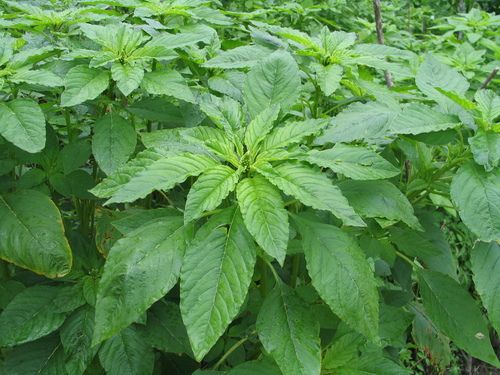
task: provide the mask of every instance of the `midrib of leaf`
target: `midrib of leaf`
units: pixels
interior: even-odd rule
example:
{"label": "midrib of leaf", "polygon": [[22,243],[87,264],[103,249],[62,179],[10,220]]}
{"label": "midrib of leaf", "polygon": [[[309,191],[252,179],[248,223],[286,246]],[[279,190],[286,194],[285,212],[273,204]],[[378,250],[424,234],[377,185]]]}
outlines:
{"label": "midrib of leaf", "polygon": [[37,374],[41,374],[43,370],[45,370],[50,361],[57,351],[61,346],[62,345],[61,342],[59,342],[54,349],[50,354],[47,359],[43,362],[42,366],[37,370]]}

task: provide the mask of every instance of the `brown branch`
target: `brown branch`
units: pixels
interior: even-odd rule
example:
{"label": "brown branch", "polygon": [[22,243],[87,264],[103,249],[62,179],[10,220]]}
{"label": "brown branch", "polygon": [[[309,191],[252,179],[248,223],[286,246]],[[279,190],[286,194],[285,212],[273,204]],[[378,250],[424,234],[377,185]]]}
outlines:
{"label": "brown branch", "polygon": [[[377,37],[378,44],[384,45],[384,41],[383,26],[381,14],[381,5],[380,0],[373,0],[374,13]],[[388,70],[385,70],[384,74],[387,87],[390,88],[394,86],[391,74]]]}
{"label": "brown branch", "polygon": [[495,67],[482,84],[481,83],[480,89],[486,89],[489,84],[495,77],[500,69],[500,67]]}

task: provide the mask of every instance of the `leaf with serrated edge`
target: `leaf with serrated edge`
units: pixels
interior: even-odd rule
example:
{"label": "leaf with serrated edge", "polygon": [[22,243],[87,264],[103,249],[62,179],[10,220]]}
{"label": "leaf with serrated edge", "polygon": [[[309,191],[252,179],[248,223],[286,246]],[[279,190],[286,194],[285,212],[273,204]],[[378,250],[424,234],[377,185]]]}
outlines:
{"label": "leaf with serrated edge", "polygon": [[65,107],[72,106],[82,103],[88,100],[92,100],[96,98],[108,87],[109,81],[109,72],[107,71],[90,68],[84,65],[79,65],[69,70],[65,78],[65,89],[61,96],[61,106]]}

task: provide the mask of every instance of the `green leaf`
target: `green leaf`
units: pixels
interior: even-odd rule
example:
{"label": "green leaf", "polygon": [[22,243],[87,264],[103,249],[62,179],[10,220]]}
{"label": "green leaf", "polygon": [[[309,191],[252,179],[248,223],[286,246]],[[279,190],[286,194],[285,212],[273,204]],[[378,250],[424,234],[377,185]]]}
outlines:
{"label": "green leaf", "polygon": [[[239,209],[231,209],[229,214],[211,218],[197,233],[193,242],[187,249],[182,268],[180,289],[181,297],[180,308],[196,360],[201,361],[223,333],[238,313],[245,299],[252,278],[256,257],[256,250],[252,237],[245,227]],[[227,225],[226,229],[220,225]]]}
{"label": "green leaf", "polygon": [[219,165],[205,171],[192,186],[187,196],[184,217],[186,223],[191,221],[200,217],[204,211],[209,211],[218,207],[221,203],[235,188],[241,174],[241,170],[236,170],[224,165]]}
{"label": "green leaf", "polygon": [[453,178],[451,185],[451,197],[463,221],[468,228],[483,241],[487,242],[500,239],[500,191],[497,186],[500,186],[500,171],[496,170],[488,173],[472,163],[470,163],[461,167]]}
{"label": "green leaf", "polygon": [[98,97],[109,85],[109,72],[104,70],[93,69],[83,65],[79,65],[69,70],[65,77],[65,89],[61,96],[61,106],[65,107],[72,106],[82,103],[88,100],[92,100]]}
{"label": "green leaf", "polygon": [[39,152],[44,148],[46,139],[45,120],[44,114],[37,103],[29,99],[15,99],[9,102],[4,102],[0,103],[0,134],[7,140],[23,150],[32,153]]}
{"label": "green leaf", "polygon": [[180,32],[176,34],[162,33],[155,37],[147,44],[164,46],[171,49],[183,47],[196,44],[196,43],[203,42],[208,43],[213,37],[215,33],[215,29],[203,24],[199,23],[197,24],[193,24],[181,27]]}
{"label": "green leaf", "polygon": [[263,175],[272,183],[285,193],[294,197],[310,207],[321,210],[326,210],[331,212],[342,220],[346,225],[359,226],[365,226],[365,224],[350,205],[338,187],[336,187],[328,177],[320,172],[319,170],[300,163],[285,162],[276,166],[261,163],[256,167],[257,171]]}
{"label": "green leaf", "polygon": [[279,280],[275,287],[264,301],[257,318],[257,331],[261,342],[267,352],[275,359],[283,374],[292,375],[311,375],[320,374],[321,364],[321,354],[319,334],[319,325],[314,316],[310,312],[305,303],[296,295],[295,291]]}
{"label": "green leaf", "polygon": [[272,128],[274,123],[278,117],[280,109],[280,105],[272,105],[274,106],[265,109],[256,116],[249,124],[246,129],[244,138],[245,144],[250,151],[251,152],[255,152],[258,146],[262,141],[266,135],[270,132]]}
{"label": "green leaf", "polygon": [[476,134],[468,139],[475,162],[483,166],[487,172],[491,172],[493,169],[498,168],[500,160],[500,134],[490,131],[483,131],[480,128]]}
{"label": "green leaf", "polygon": [[318,83],[321,89],[326,96],[332,95],[340,86],[340,82],[342,78],[343,74],[343,66],[339,65],[334,64],[334,65],[323,66],[318,64],[315,68],[317,76]]}
{"label": "green leaf", "polygon": [[373,151],[362,147],[346,145],[338,143],[332,149],[322,150],[313,150],[309,152],[305,160],[311,163],[324,167],[332,169],[335,173],[340,173],[350,178],[360,180],[373,180],[393,177],[401,172],[385,159]]}
{"label": "green leaf", "polygon": [[65,276],[70,270],[72,265],[72,253],[64,233],[64,229],[60,213],[54,203],[45,195],[37,191],[26,190],[0,196],[0,258],[32,271],[50,278]]}
{"label": "green leaf", "polygon": [[124,96],[128,96],[131,92],[138,88],[144,76],[144,70],[142,66],[138,64],[132,65],[128,64],[114,63],[111,67],[111,73],[113,80],[117,81],[117,86]]}
{"label": "green leaf", "polygon": [[416,84],[420,91],[437,102],[446,109],[452,109],[457,106],[454,101],[438,91],[437,88],[456,93],[463,96],[469,87],[469,84],[464,77],[452,68],[439,61],[432,54],[427,54],[424,61],[420,66],[415,78]]}
{"label": "green leaf", "polygon": [[153,373],[154,361],[154,353],[143,334],[132,326],[122,331],[112,338],[104,343],[99,351],[99,358],[103,368],[105,369],[107,375],[149,375]]}
{"label": "green leaf", "polygon": [[228,375],[280,375],[282,374],[280,370],[275,363],[267,358],[262,359],[264,360],[259,360],[249,361],[242,363],[233,368],[229,371]]}
{"label": "green leaf", "polygon": [[57,312],[53,303],[60,289],[56,287],[44,286],[37,285],[26,289],[16,295],[10,303],[0,315],[0,347],[13,346],[32,341],[47,335],[60,327],[63,323],[65,318],[65,314]]}
{"label": "green leaf", "polygon": [[353,329],[361,333],[371,340],[378,341],[379,310],[377,285],[373,272],[363,252],[350,236],[335,226],[304,220],[297,216],[292,216],[303,239],[302,242],[308,270],[313,285],[323,300],[329,305],[333,312],[349,325]]}
{"label": "green leaf", "polygon": [[500,116],[500,98],[494,91],[490,90],[486,90],[478,90],[475,95],[475,99],[481,112],[483,119],[489,123],[493,123],[495,119]]}
{"label": "green leaf", "polygon": [[365,103],[355,103],[351,105],[332,119],[330,126],[324,131],[322,135],[315,140],[315,143],[322,145],[327,143],[348,142],[356,140],[364,140],[371,144],[384,140],[390,136],[389,125],[392,120],[397,114],[396,110],[378,102],[369,102]]}
{"label": "green leaf", "polygon": [[191,352],[189,340],[186,329],[182,320],[181,313],[178,305],[172,302],[160,300],[148,311],[147,322],[144,332],[148,342],[155,348],[168,353],[176,353],[178,354],[187,353]]}
{"label": "green leaf", "polygon": [[491,322],[496,331],[500,333],[500,248],[499,244],[492,242],[491,243],[477,242],[471,252],[471,265],[473,276],[475,286],[487,311]]}
{"label": "green leaf", "polygon": [[195,103],[195,99],[194,96],[182,75],[174,70],[170,70],[166,71],[158,71],[145,73],[141,83],[141,87],[150,94],[155,95],[167,95],[188,102]]}
{"label": "green leaf", "polygon": [[134,159],[118,170],[116,173],[104,180],[91,191],[95,195],[101,197],[112,197],[105,204],[117,202],[131,202],[144,197],[154,190],[169,190],[178,183],[182,183],[190,176],[196,176],[202,173],[209,168],[218,165],[217,160],[205,155],[187,154],[183,154],[171,157],[162,157],[154,152],[144,152],[138,158]]}
{"label": "green leaf", "polygon": [[417,230],[421,230],[422,228],[414,214],[412,205],[398,188],[388,181],[361,181],[347,180],[339,183],[338,186],[349,202],[360,215],[370,218],[384,218],[395,221],[401,221],[407,224],[408,226]]}
{"label": "green leaf", "polygon": [[441,131],[458,126],[460,123],[459,119],[455,116],[444,114],[434,110],[430,107],[419,103],[411,103],[402,110],[390,123],[389,130],[395,134],[413,134],[413,135],[432,132]]}
{"label": "green leaf", "polygon": [[98,347],[91,347],[92,336],[94,327],[94,310],[87,305],[73,313],[65,322],[61,329],[60,334],[61,340],[66,357],[65,360],[67,373],[73,375],[82,375],[88,366],[92,361],[97,351]]}
{"label": "green leaf", "polygon": [[96,122],[94,126],[94,135],[92,139],[92,151],[97,162],[100,168],[108,175],[115,172],[126,163],[130,156],[134,152],[136,145],[136,133],[134,127],[125,119],[117,114],[110,112]]}
{"label": "green leaf", "polygon": [[299,142],[306,137],[320,132],[328,123],[325,119],[308,119],[303,121],[290,122],[280,127],[275,128],[264,140],[261,147],[262,151],[285,147]]}
{"label": "green leaf", "polygon": [[207,68],[231,69],[246,68],[252,67],[268,56],[272,51],[271,49],[258,45],[244,45],[228,50],[219,52],[216,56],[212,58],[202,65]]}
{"label": "green leaf", "polygon": [[264,178],[260,176],[250,178],[245,178],[238,184],[236,189],[238,202],[243,218],[245,224],[248,230],[265,252],[282,264],[285,258],[289,234],[288,215],[283,202],[280,192]]}
{"label": "green leaf", "polygon": [[112,336],[135,321],[142,314],[155,302],[165,295],[177,282],[182,263],[186,240],[186,230],[181,216],[171,216],[157,219],[148,222],[116,242],[109,253],[99,285],[97,296],[95,326],[93,342],[96,344]]}
{"label": "green leaf", "polygon": [[424,307],[428,315],[441,331],[445,334],[460,348],[477,358],[496,366],[500,364],[490,344],[488,328],[485,319],[476,303],[466,290],[461,287],[455,280],[438,272],[427,270],[419,270],[418,275],[420,290]]}
{"label": "green leaf", "polygon": [[293,105],[300,95],[300,80],[299,69],[296,62],[290,54],[280,50],[273,53],[266,58],[259,64],[254,66],[247,75],[244,87],[244,92],[245,102],[252,117],[254,117],[261,112],[263,108],[271,107],[272,105],[279,104],[282,110],[286,110]]}
{"label": "green leaf", "polygon": [[19,70],[8,79],[12,82],[16,82],[17,83],[22,82],[35,85],[40,85],[48,87],[56,87],[63,86],[63,80],[57,75],[47,70]]}

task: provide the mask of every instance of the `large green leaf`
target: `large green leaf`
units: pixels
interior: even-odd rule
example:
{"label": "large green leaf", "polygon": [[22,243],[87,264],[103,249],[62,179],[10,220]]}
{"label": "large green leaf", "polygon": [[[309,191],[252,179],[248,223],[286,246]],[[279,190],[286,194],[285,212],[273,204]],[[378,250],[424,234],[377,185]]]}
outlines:
{"label": "large green leaf", "polygon": [[283,202],[280,192],[264,178],[260,176],[250,178],[246,178],[239,183],[236,190],[238,202],[243,218],[245,224],[248,230],[262,249],[272,257],[277,259],[280,264],[283,264],[286,254],[289,234],[288,215]]}
{"label": "large green leaf", "polygon": [[494,242],[489,243],[478,242],[471,251],[471,261],[474,283],[483,303],[486,308],[491,322],[496,331],[500,333],[500,245]]}
{"label": "large green leaf", "polygon": [[226,51],[222,51],[202,65],[207,68],[232,69],[252,67],[269,55],[273,51],[268,48],[258,45],[244,45]]}
{"label": "large green leaf", "polygon": [[65,89],[61,96],[61,107],[73,106],[82,103],[88,100],[92,100],[96,98],[108,87],[109,81],[109,72],[104,70],[93,69],[83,65],[79,65],[69,70],[65,78]]}
{"label": "large green leaf", "polygon": [[476,303],[466,290],[450,277],[435,271],[425,270],[419,270],[418,275],[420,290],[424,307],[428,315],[441,331],[449,337],[459,347],[475,357],[496,366],[500,366],[500,364],[490,343],[487,323]]}
{"label": "large green leaf", "polygon": [[97,352],[98,346],[91,347],[92,338],[94,326],[94,309],[87,305],[75,311],[65,322],[61,329],[60,334],[62,344],[66,355],[65,364],[68,374],[75,375],[79,375],[83,374]]}
{"label": "large green leaf", "polygon": [[218,216],[214,217],[198,231],[194,240],[187,250],[182,268],[181,281],[181,311],[195,357],[199,362],[206,355],[238,313],[245,299],[252,278],[256,257],[256,251],[252,236],[246,229],[238,209],[234,208]]}
{"label": "large green leaf", "polygon": [[405,107],[390,123],[389,127],[391,132],[395,134],[419,134],[440,131],[455,127],[460,124],[458,117],[441,113],[423,104],[417,103],[412,103]]}
{"label": "large green leaf", "polygon": [[360,215],[372,218],[384,218],[394,221],[402,221],[414,229],[421,230],[421,226],[414,214],[412,205],[410,203],[400,190],[390,182],[386,181],[361,181],[347,180],[339,183],[340,190],[347,198],[349,202]]}
{"label": "large green leaf", "polygon": [[377,285],[373,272],[363,252],[359,247],[354,239],[337,227],[307,220],[294,216],[299,231],[303,238],[302,242],[308,270],[313,285],[323,300],[329,305],[333,312],[337,315],[352,328],[374,341],[378,340],[379,309]]}
{"label": "large green leaf", "polygon": [[131,202],[144,197],[154,190],[169,190],[177,184],[183,182],[190,176],[196,176],[202,173],[209,168],[219,164],[216,160],[206,155],[187,154],[183,154],[171,157],[162,157],[153,151],[151,152],[145,152],[136,159],[134,159],[121,168],[115,173],[96,186],[91,192],[97,196],[102,197],[112,197],[107,202],[107,204],[115,202]]}
{"label": "large green leaf", "polygon": [[279,105],[274,105],[270,107],[265,109],[256,116],[249,124],[246,129],[245,134],[245,143],[248,148],[251,152],[255,152],[259,144],[264,138],[271,130],[273,126],[274,122],[278,117],[280,109]]}
{"label": "large green leaf", "polygon": [[483,118],[486,122],[491,123],[500,116],[500,96],[491,90],[482,89],[477,91],[474,98],[476,100],[478,107],[481,112]]}
{"label": "large green leaf", "polygon": [[117,88],[121,91],[123,95],[127,96],[133,91],[138,88],[144,76],[144,68],[139,64],[132,65],[128,64],[114,63],[111,68],[111,73],[112,77],[117,83]]}
{"label": "large green leaf", "polygon": [[500,162],[500,134],[492,131],[487,131],[479,130],[476,134],[468,139],[475,162],[485,167],[485,170],[489,172],[498,167]]}
{"label": "large green leaf", "polygon": [[72,253],[64,233],[61,215],[56,206],[46,195],[36,191],[25,190],[0,196],[0,257],[19,266],[51,278],[64,276],[70,271],[72,264]]}
{"label": "large green leaf", "polygon": [[192,103],[195,102],[194,96],[182,75],[174,70],[169,70],[167,71],[157,71],[146,73],[142,81],[141,86],[147,93],[154,95],[166,95]]}
{"label": "large green leaf", "polygon": [[460,168],[453,178],[451,185],[451,197],[459,212],[461,218],[468,228],[482,240],[488,242],[494,240],[500,240],[500,188],[500,171],[494,170],[488,173],[481,168],[471,163],[469,163]]}
{"label": "large green leaf", "polygon": [[247,75],[244,87],[244,92],[245,102],[252,117],[254,117],[264,109],[278,103],[283,110],[287,110],[297,100],[300,93],[300,80],[299,69],[296,62],[290,54],[284,51],[280,50],[273,53],[266,58],[259,64],[254,66]]}
{"label": "large green leaf", "polygon": [[33,153],[40,151],[44,148],[46,139],[45,120],[44,114],[36,102],[29,99],[14,99],[13,101],[0,103],[0,133],[4,138],[18,147],[28,152]]}
{"label": "large green leaf", "polygon": [[346,145],[338,143],[332,149],[322,150],[313,150],[308,153],[306,160],[314,164],[332,169],[335,173],[340,173],[350,178],[360,180],[371,180],[389,178],[399,174],[399,170],[390,163],[375,152],[362,147]]}
{"label": "large green leaf", "polygon": [[288,123],[283,126],[275,128],[264,140],[261,147],[262,150],[269,150],[277,148],[282,148],[299,142],[307,136],[318,133],[329,123],[324,119],[307,119],[307,120]]}
{"label": "large green leaf", "polygon": [[109,253],[99,285],[97,296],[95,326],[93,343],[98,343],[112,336],[133,322],[155,302],[165,295],[177,282],[185,247],[185,231],[182,216],[171,216],[157,219],[148,222],[116,242]]}
{"label": "large green leaf", "polygon": [[288,195],[295,197],[303,203],[316,209],[323,210],[328,210],[341,219],[346,225],[361,226],[365,226],[365,224],[350,205],[338,187],[336,187],[328,177],[320,172],[319,170],[300,163],[285,162],[274,167],[269,164],[260,164],[256,169],[272,183]]}
{"label": "large green leaf", "polygon": [[215,209],[221,204],[222,200],[226,198],[229,193],[233,191],[239,179],[241,171],[233,169],[224,165],[219,165],[205,171],[192,186],[187,196],[184,214],[185,223],[201,216],[203,212]]}
{"label": "large green leaf", "polygon": [[19,293],[14,298],[0,315],[0,347],[17,345],[43,337],[54,331],[63,324],[65,317],[65,313],[58,312],[54,302],[61,288],[37,285],[26,289]]}
{"label": "large green leaf", "polygon": [[298,297],[293,289],[280,281],[278,281],[275,287],[264,301],[257,318],[257,331],[261,342],[267,352],[275,359],[283,374],[292,375],[313,375],[320,374],[321,364],[321,355],[319,333],[319,325],[314,315],[309,310],[305,302]]}
{"label": "large green leaf", "polygon": [[101,365],[106,371],[106,375],[149,375],[153,373],[154,361],[154,353],[151,347],[145,338],[143,333],[133,326],[131,326],[122,331],[109,340],[104,343],[99,351],[99,357]]}
{"label": "large green leaf", "polygon": [[92,152],[100,168],[107,174],[111,174],[126,163],[130,156],[134,152],[136,145],[136,132],[132,125],[125,119],[117,114],[111,112],[106,115],[97,121],[94,126],[94,135],[92,139]]}

